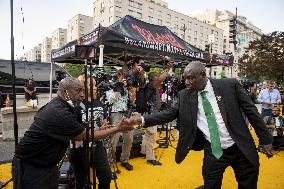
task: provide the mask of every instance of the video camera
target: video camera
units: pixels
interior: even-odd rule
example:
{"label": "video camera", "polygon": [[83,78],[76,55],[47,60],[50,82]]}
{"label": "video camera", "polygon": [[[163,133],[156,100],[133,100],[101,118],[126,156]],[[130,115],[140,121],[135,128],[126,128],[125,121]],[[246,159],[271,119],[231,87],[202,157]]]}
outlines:
{"label": "video camera", "polygon": [[95,77],[97,84],[97,93],[98,97],[102,97],[105,93],[107,91],[111,89],[113,89],[115,83],[117,79],[116,72],[114,71],[110,71],[112,72],[107,73],[101,70],[95,72]]}

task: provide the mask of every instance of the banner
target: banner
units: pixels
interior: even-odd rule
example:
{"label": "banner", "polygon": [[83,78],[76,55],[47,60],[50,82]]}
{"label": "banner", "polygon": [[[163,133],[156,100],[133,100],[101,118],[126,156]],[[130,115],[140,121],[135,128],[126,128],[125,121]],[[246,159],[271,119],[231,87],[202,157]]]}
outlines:
{"label": "banner", "polygon": [[220,55],[216,54],[210,54],[210,59],[208,63],[205,65],[210,66],[219,66],[217,65],[226,66],[232,66],[234,61],[234,56],[231,54],[224,54]]}

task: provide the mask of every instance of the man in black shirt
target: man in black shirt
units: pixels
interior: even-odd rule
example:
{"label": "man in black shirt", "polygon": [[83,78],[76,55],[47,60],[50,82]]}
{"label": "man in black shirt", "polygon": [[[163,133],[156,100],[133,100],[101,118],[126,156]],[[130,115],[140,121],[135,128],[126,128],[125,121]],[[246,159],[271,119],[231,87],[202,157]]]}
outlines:
{"label": "man in black shirt", "polygon": [[[58,172],[57,165],[64,155],[70,140],[72,139],[85,141],[87,137],[85,127],[78,122],[76,113],[76,109],[84,98],[83,90],[81,81],[76,78],[69,77],[64,79],[59,83],[58,96],[39,110],[31,126],[19,143],[16,148],[12,166],[12,171],[14,186],[14,188],[29,189],[52,189],[58,188]],[[113,127],[103,130],[95,130],[94,135],[94,140],[99,140],[114,133],[134,129],[128,126],[123,126],[121,122],[117,127]]]}
{"label": "man in black shirt", "polygon": [[24,87],[25,93],[25,97],[26,101],[28,101],[32,99],[32,100],[36,99],[36,85],[31,78],[29,78],[27,83],[25,83]]}

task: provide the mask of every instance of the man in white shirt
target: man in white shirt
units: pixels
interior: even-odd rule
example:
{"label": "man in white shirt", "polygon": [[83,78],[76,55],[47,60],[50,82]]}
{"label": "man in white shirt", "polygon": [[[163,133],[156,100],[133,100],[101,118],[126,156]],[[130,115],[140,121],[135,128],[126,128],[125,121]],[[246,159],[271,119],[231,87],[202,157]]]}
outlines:
{"label": "man in white shirt", "polygon": [[224,170],[229,166],[233,168],[240,188],[257,188],[257,184],[259,169],[259,159],[253,139],[242,115],[244,113],[252,125],[259,139],[259,143],[263,146],[263,152],[269,157],[273,157],[272,138],[268,130],[264,124],[254,104],[236,79],[224,79],[216,80],[207,78],[205,67],[201,62],[196,61],[191,63],[184,69],[184,77],[187,88],[179,92],[178,99],[178,103],[174,106],[164,111],[143,117],[128,120],[128,124],[141,124],[146,127],[172,121],[177,117],[180,135],[176,151],[175,159],[178,164],[183,161],[191,149],[196,150],[204,150],[204,155],[202,171],[205,189],[217,188],[221,188]]}

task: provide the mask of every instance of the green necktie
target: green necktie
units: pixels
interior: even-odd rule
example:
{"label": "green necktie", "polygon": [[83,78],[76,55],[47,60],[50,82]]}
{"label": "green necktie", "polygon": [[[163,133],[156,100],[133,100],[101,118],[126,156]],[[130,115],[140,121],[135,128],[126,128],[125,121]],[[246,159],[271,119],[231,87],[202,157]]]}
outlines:
{"label": "green necktie", "polygon": [[222,156],[223,152],[221,146],[216,120],[215,115],[213,111],[213,109],[207,97],[207,91],[203,91],[199,94],[201,94],[203,107],[207,121],[210,135],[211,145],[212,150],[212,154],[218,159]]}

